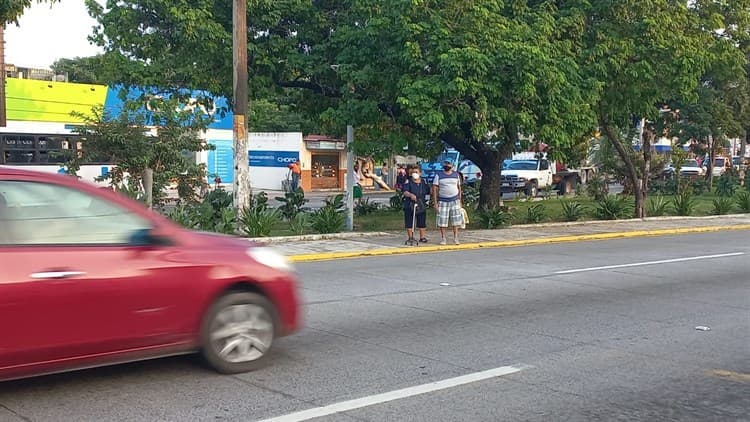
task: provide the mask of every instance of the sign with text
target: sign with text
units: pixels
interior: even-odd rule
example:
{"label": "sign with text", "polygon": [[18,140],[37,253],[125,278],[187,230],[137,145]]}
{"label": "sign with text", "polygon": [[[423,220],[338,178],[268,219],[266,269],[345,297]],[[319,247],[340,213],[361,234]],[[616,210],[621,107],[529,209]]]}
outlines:
{"label": "sign with text", "polygon": [[299,159],[299,151],[249,151],[249,165],[252,167],[286,167]]}

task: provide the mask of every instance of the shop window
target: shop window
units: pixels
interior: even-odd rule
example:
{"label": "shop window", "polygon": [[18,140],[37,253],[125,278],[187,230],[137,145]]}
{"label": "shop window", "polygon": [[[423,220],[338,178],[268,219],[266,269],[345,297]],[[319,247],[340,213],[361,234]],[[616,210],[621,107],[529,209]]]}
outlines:
{"label": "shop window", "polygon": [[312,156],[311,179],[311,187],[314,189],[335,189],[340,187],[339,180],[339,155],[313,154]]}

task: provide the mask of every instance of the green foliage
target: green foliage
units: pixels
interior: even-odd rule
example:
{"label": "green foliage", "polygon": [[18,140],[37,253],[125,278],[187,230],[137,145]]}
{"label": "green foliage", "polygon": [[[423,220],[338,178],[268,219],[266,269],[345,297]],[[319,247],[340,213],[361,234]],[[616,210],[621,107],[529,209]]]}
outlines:
{"label": "green foliage", "polygon": [[115,81],[105,78],[106,70],[104,60],[104,56],[100,54],[95,56],[70,58],[61,58],[55,61],[50,67],[57,75],[62,74],[67,75],[68,81],[73,83],[98,84],[108,85]]}
{"label": "green foliage", "polygon": [[293,192],[286,192],[284,197],[275,197],[276,200],[282,203],[280,210],[281,214],[286,221],[293,221],[297,215],[301,213],[304,209],[304,205],[309,201],[305,197],[303,189],[299,187]]}
{"label": "green foliage", "polygon": [[480,196],[480,183],[482,183],[478,180],[472,185],[465,183],[462,186],[462,202],[465,207],[474,207],[478,204]]}
{"label": "green foliage", "polygon": [[370,202],[370,198],[365,198],[358,200],[354,207],[354,210],[357,215],[362,216],[377,212],[380,208],[379,204],[375,202]]}
{"label": "green foliage", "polygon": [[496,206],[495,207],[479,210],[476,215],[477,224],[480,228],[487,229],[493,229],[510,225],[513,217],[512,213],[510,213],[507,207]]}
{"label": "green foliage", "polygon": [[300,212],[295,215],[293,219],[289,223],[289,228],[292,233],[296,235],[302,235],[307,231],[310,226],[310,215],[305,212]]}
{"label": "green foliage", "polygon": [[336,233],[340,232],[344,229],[346,222],[346,217],[343,209],[344,205],[343,200],[343,195],[339,194],[334,196],[330,196],[326,198],[324,206],[312,213],[311,226],[316,232],[324,234],[329,233]]}
{"label": "green foliage", "polygon": [[665,216],[669,203],[664,197],[659,195],[654,197],[649,198],[647,205],[647,216]]}
{"label": "green foliage", "polygon": [[203,203],[210,205],[210,206],[215,213],[222,209],[227,208],[231,208],[233,205],[233,198],[232,194],[221,187],[215,189],[208,192],[203,199]]}
{"label": "green foliage", "polygon": [[692,180],[687,187],[680,191],[687,190],[695,195],[702,195],[708,191],[708,181],[704,178],[700,177]]}
{"label": "green foliage", "polygon": [[270,235],[272,229],[280,220],[280,212],[276,209],[272,209],[262,206],[248,206],[243,209],[238,222],[239,230],[248,237],[265,237]]}
{"label": "green foliage", "polygon": [[585,215],[586,211],[585,207],[581,203],[577,202],[572,202],[560,200],[560,201],[564,218],[567,221],[577,221],[581,219]]}
{"label": "green foliage", "polygon": [[696,204],[695,199],[690,191],[684,191],[674,197],[672,205],[673,205],[676,215],[683,216],[688,216],[692,214],[695,208]]}
{"label": "green foliage", "polygon": [[598,201],[594,209],[594,216],[599,219],[606,220],[615,220],[625,218],[632,214],[632,205],[628,201],[628,197],[621,195],[608,195]]}
{"label": "green foliage", "polygon": [[213,231],[220,233],[227,234],[236,234],[237,228],[237,212],[235,208],[222,208],[216,215],[216,219],[214,223]]}
{"label": "green foliage", "polygon": [[586,194],[591,198],[597,201],[600,201],[607,197],[609,189],[606,177],[604,175],[597,173],[591,178],[589,180],[586,186]]}
{"label": "green foliage", "polygon": [[117,167],[101,178],[117,189],[127,183],[131,189],[137,188],[143,191],[143,175],[147,169],[153,170],[153,191],[154,203],[158,204],[164,200],[164,188],[174,180],[182,180],[183,189],[178,192],[189,195],[184,200],[194,200],[195,192],[187,193],[186,185],[197,187],[205,181],[205,167],[195,165],[191,154],[183,153],[201,151],[208,148],[198,134],[206,128],[211,119],[197,111],[191,111],[178,99],[149,99],[150,111],[146,110],[141,101],[127,100],[119,114],[114,115],[100,106],[95,107],[90,115],[73,114],[84,123],[73,130],[84,137],[82,156],[72,156],[66,164],[70,172],[75,174],[83,162],[111,161]]}
{"label": "green foliage", "polygon": [[543,204],[537,203],[529,206],[526,210],[525,222],[531,224],[536,224],[541,222],[547,219],[547,213],[545,208]]}
{"label": "green foliage", "polygon": [[392,196],[391,197],[389,202],[389,206],[391,210],[398,211],[403,210],[404,204],[404,198],[403,193],[402,191],[398,191]]}
{"label": "green foliage", "polygon": [[[24,10],[30,6],[35,1],[31,0],[3,0],[0,4],[0,19],[2,19],[0,24],[5,25],[11,23],[17,23],[18,18],[23,14]],[[54,3],[60,0],[48,0],[49,3]],[[45,0],[37,0],[36,3],[43,3]]]}
{"label": "green foliage", "polygon": [[734,200],[730,197],[720,197],[713,200],[713,213],[716,215],[725,215],[731,212],[734,205]]}
{"label": "green foliage", "polygon": [[735,192],[741,187],[740,184],[739,178],[734,172],[728,171],[721,175],[718,179],[716,183],[716,193],[721,197],[728,198],[734,196]]}
{"label": "green foliage", "polygon": [[737,195],[736,199],[736,203],[739,209],[744,213],[750,213],[750,191],[740,191]]}
{"label": "green foliage", "polygon": [[673,195],[677,193],[678,188],[678,183],[680,183],[679,177],[673,177],[666,180],[654,180],[649,183],[649,194],[664,195]]}

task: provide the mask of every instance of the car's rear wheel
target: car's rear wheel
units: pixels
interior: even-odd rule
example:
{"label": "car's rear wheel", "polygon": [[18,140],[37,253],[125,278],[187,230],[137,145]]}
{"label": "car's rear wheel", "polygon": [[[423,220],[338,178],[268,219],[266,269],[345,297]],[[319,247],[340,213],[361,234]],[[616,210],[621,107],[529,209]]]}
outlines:
{"label": "car's rear wheel", "polygon": [[204,318],[201,333],[202,352],[205,359],[213,368],[222,373],[235,373],[251,371],[262,364],[269,352],[275,338],[276,319],[273,306],[266,298],[258,294],[249,292],[237,292],[225,295],[219,298],[211,307]]}

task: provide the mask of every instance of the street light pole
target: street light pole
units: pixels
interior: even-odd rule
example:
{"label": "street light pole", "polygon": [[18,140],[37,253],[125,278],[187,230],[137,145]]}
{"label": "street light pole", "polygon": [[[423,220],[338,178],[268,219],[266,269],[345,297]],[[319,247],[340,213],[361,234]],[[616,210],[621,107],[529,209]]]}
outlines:
{"label": "street light pole", "polygon": [[247,0],[233,0],[233,134],[234,156],[234,204],[236,208],[241,209],[249,204],[250,197],[249,158],[247,144],[248,85],[247,46],[248,31],[247,26]]}

